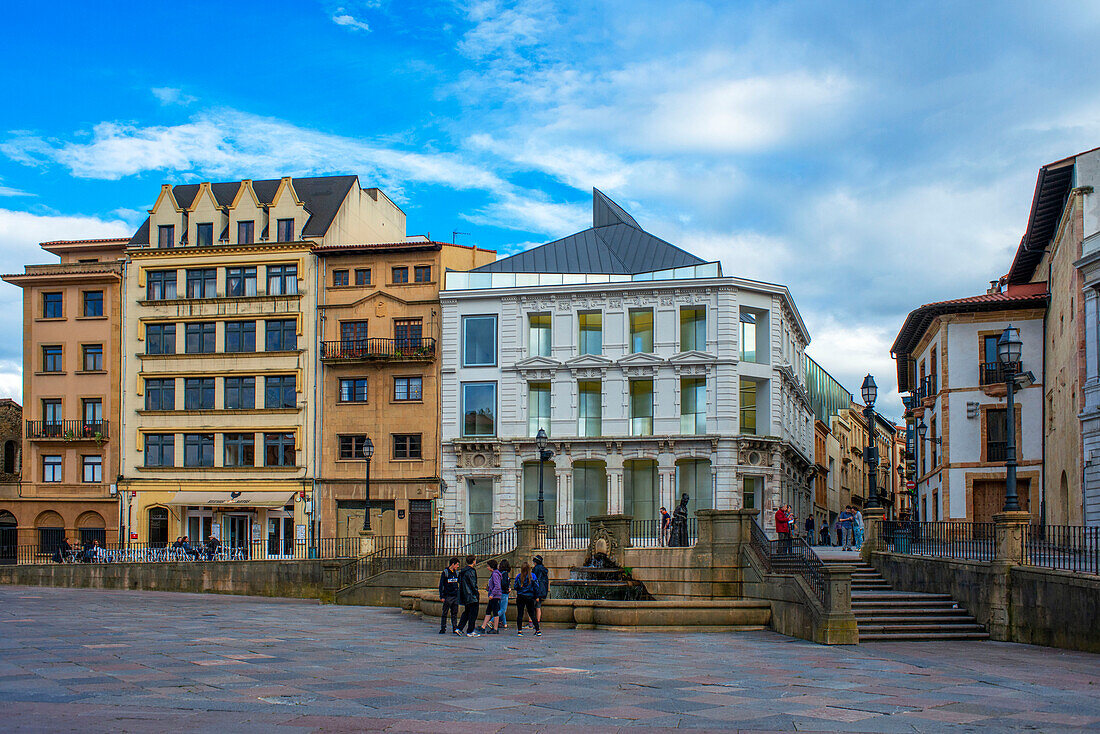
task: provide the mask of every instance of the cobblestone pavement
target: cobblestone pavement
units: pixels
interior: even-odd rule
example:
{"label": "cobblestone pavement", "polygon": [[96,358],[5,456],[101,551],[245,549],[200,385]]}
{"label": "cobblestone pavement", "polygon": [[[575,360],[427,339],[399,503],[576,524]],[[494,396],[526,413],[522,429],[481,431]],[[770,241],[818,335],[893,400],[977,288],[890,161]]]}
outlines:
{"label": "cobblestone pavement", "polygon": [[462,732],[610,732],[641,727],[696,730],[893,732],[1086,729],[1100,727],[1100,656],[1004,643],[877,643],[854,647],[823,647],[765,632],[730,634],[633,633],[549,630],[540,638],[510,634],[473,639],[437,635],[435,624],[390,609],[324,606],[308,601],[208,595],[17,587],[0,587],[0,727],[1,731],[160,732],[222,731],[271,733],[329,731]]}

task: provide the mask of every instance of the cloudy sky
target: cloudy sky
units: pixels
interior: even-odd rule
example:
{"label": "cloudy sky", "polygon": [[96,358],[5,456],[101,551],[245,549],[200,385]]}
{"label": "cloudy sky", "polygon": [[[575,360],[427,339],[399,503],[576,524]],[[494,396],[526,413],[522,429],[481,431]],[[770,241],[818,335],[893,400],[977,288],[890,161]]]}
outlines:
{"label": "cloudy sky", "polygon": [[[906,313],[920,303],[978,293],[1007,268],[1024,227],[1037,170],[1043,164],[1100,144],[1100,95],[1096,78],[1100,8],[1088,3],[607,2],[320,2],[56,3],[50,6],[18,0],[4,4],[7,73],[0,77],[0,270],[15,273],[26,263],[49,261],[39,241],[129,234],[141,222],[161,183],[355,172],[365,186],[380,186],[406,210],[410,232],[477,244],[510,253],[588,226],[593,185],[623,204],[648,230],[705,258],[722,260],[725,273],[786,283],[812,332],[811,354],[854,392],[867,370],[878,377],[884,411],[900,413],[889,347]],[[0,283],[0,395],[21,396],[19,290]]]}

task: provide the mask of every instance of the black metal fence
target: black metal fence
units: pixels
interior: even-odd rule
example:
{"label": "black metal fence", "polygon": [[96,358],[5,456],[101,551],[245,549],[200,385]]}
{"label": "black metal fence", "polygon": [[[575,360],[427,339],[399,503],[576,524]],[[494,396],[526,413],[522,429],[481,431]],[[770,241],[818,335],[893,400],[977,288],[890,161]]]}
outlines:
{"label": "black metal fence", "polygon": [[537,531],[536,547],[540,549],[555,550],[571,550],[587,548],[590,538],[590,527],[588,522],[551,525],[540,525]]}
{"label": "black metal fence", "polygon": [[990,561],[994,555],[994,524],[990,522],[941,521],[937,522],[884,521],[880,547],[875,549],[899,553],[935,557]]}
{"label": "black metal fence", "polygon": [[1100,527],[1042,525],[1035,524],[1025,527],[1022,540],[1024,562],[1036,566],[1094,574],[1100,574]]}
{"label": "black metal fence", "polygon": [[88,440],[102,441],[108,439],[109,429],[109,422],[105,420],[94,421],[90,420],[26,420],[26,436],[31,439],[50,438],[60,439],[69,441]]}
{"label": "black metal fence", "polygon": [[[664,547],[668,546],[670,530],[666,528],[662,533],[661,522],[658,518],[650,520],[632,520],[631,527],[631,542],[633,547]],[[687,545],[692,546],[696,543],[698,536],[698,522],[696,517],[689,517],[687,523]]]}
{"label": "black metal fence", "polygon": [[980,365],[979,378],[981,386],[996,384],[1002,384],[1007,381],[1008,375],[1020,373],[1020,362],[1010,363],[1007,366],[998,361],[994,362],[984,362]]}
{"label": "black metal fence", "polygon": [[784,574],[796,574],[801,575],[823,606],[827,604],[826,570],[823,562],[801,537],[770,539],[755,519],[752,524],[750,544],[757,552],[770,572]]}
{"label": "black metal fence", "polygon": [[360,538],[326,538],[312,546],[306,541],[291,542],[264,540],[237,545],[222,544],[215,546],[200,544],[182,546],[160,543],[101,543],[97,545],[73,547],[65,551],[60,542],[46,544],[38,543],[31,545],[0,546],[0,564],[34,565],[51,563],[194,562],[262,560],[293,560],[354,558],[359,554]]}
{"label": "black metal fence", "polygon": [[337,341],[321,341],[321,360],[331,360],[388,359],[432,359],[436,352],[436,340],[432,337],[419,337],[348,339]]}

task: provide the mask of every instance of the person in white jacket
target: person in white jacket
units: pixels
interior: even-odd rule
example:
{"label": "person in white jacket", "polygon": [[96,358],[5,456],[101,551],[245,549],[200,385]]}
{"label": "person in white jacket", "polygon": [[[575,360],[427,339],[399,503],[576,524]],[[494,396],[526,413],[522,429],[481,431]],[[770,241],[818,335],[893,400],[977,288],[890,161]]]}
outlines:
{"label": "person in white jacket", "polygon": [[855,547],[857,550],[861,548],[864,536],[864,519],[860,510],[856,509],[854,513],[853,524],[855,539]]}

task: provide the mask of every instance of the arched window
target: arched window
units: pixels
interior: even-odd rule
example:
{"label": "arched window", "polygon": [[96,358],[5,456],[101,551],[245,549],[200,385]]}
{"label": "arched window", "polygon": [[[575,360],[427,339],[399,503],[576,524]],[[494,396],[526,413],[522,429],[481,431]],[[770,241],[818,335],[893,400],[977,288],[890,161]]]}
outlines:
{"label": "arched window", "polygon": [[65,528],[64,521],[60,515],[53,511],[44,511],[36,518],[35,525],[38,532],[39,553],[50,554],[55,552],[65,536]]}
{"label": "arched window", "polygon": [[90,544],[94,541],[98,541],[101,547],[106,545],[105,522],[103,518],[98,512],[88,511],[79,516],[77,520],[77,526],[80,537],[79,541],[82,547],[86,545]]}
{"label": "arched window", "polygon": [[0,511],[0,565],[12,564],[16,563],[18,540],[17,520],[14,515],[7,511]]}
{"label": "arched window", "polygon": [[165,547],[168,543],[168,509],[161,507],[149,508],[148,517],[148,540],[149,544],[155,547]]}

